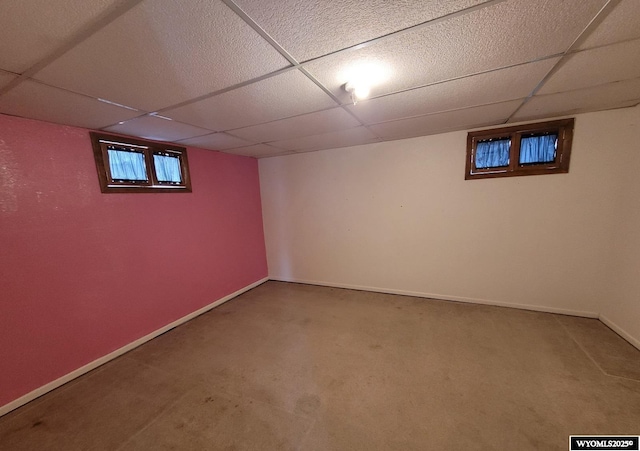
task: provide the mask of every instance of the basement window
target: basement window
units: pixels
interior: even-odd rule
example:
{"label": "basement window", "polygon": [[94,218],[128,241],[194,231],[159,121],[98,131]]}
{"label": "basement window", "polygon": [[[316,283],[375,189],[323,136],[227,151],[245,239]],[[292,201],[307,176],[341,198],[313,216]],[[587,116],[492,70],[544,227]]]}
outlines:
{"label": "basement window", "polygon": [[191,187],[186,148],[143,140],[90,132],[101,189],[103,193],[144,192],[191,192]]}
{"label": "basement window", "polygon": [[468,132],[466,171],[465,179],[486,178],[563,173],[568,173],[573,131],[574,119],[563,120],[546,122],[472,132]]}

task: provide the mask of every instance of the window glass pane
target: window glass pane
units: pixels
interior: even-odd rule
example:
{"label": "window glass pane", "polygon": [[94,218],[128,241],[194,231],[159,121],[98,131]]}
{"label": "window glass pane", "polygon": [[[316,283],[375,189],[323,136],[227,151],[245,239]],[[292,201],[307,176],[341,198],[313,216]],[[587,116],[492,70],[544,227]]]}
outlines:
{"label": "window glass pane", "polygon": [[108,149],[109,165],[112,179],[117,180],[144,181],[148,180],[145,163],[145,157],[143,153],[135,152],[122,149],[110,148]]}
{"label": "window glass pane", "polygon": [[511,142],[510,138],[503,139],[480,141],[477,143],[475,156],[475,165],[477,169],[502,167],[509,166],[509,154]]}
{"label": "window glass pane", "polygon": [[157,180],[160,182],[169,182],[180,183],[182,182],[181,173],[180,160],[178,157],[155,154],[153,156]]}
{"label": "window glass pane", "polygon": [[547,163],[555,161],[557,145],[557,134],[548,134],[544,135],[521,137],[519,164],[534,164]]}

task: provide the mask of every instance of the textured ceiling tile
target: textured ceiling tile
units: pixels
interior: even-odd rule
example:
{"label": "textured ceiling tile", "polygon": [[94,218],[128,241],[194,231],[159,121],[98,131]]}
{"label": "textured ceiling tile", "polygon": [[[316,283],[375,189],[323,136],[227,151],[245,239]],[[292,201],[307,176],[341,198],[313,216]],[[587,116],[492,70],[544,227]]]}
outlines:
{"label": "textured ceiling tile", "polygon": [[570,55],[557,72],[553,74],[541,88],[538,94],[547,94],[577,89],[604,84],[616,81],[640,77],[640,39],[584,51]]}
{"label": "textured ceiling tile", "polygon": [[356,127],[361,124],[348,113],[341,108],[333,108],[333,109],[316,112],[249,127],[234,130],[232,134],[258,142],[265,142],[281,140],[312,135],[350,128]]}
{"label": "textured ceiling tile", "polygon": [[513,117],[513,121],[525,120],[591,111],[631,106],[640,102],[640,78],[627,80],[589,88],[547,95],[537,95],[530,99]]}
{"label": "textured ceiling tile", "polygon": [[505,122],[521,103],[523,99],[518,100],[440,113],[378,124],[370,127],[372,131],[385,139],[399,139],[426,135],[498,124]]}
{"label": "textured ceiling tile", "polygon": [[225,153],[254,157],[258,158],[263,157],[280,155],[290,153],[289,151],[285,151],[281,149],[264,144],[259,144],[251,146],[225,150]]}
{"label": "textured ceiling tile", "polygon": [[95,129],[103,127],[138,116],[143,113],[105,103],[92,98],[27,80],[19,84],[0,97],[0,112],[44,121]]}
{"label": "textured ceiling tile", "polygon": [[446,2],[435,0],[404,0],[400,1],[376,0],[338,0],[329,2],[320,0],[303,1],[299,0],[236,0],[237,4],[281,45],[300,62],[335,51],[463,9],[482,3],[487,0],[451,0]]}
{"label": "textured ceiling tile", "polygon": [[181,144],[213,150],[222,150],[249,146],[255,144],[255,143],[229,135],[225,133],[213,133],[208,135],[187,139],[179,142]]}
{"label": "textured ceiling tile", "polygon": [[374,142],[378,141],[377,137],[366,128],[361,126],[355,128],[311,136],[274,142],[273,145],[287,150],[300,151],[304,151],[317,150],[350,146]]}
{"label": "textured ceiling tile", "polygon": [[369,124],[451,110],[527,97],[534,88],[560,58],[553,58],[547,60],[522,65],[416,89],[360,102],[349,107],[360,119]]}
{"label": "textured ceiling tile", "polygon": [[0,64],[3,68],[17,73],[21,73],[55,50],[85,26],[98,18],[114,4],[119,2],[115,0],[58,0],[49,2],[40,0],[0,1],[0,43]]}
{"label": "textured ceiling tile", "polygon": [[152,116],[145,116],[140,118],[135,119],[104,129],[107,131],[140,137],[143,138],[161,141],[177,141],[210,133],[210,130],[200,128],[174,121]]}
{"label": "textured ceiling tile", "polygon": [[581,49],[610,44],[626,40],[640,38],[640,1],[636,0],[623,0],[614,9],[584,42],[580,46]]}
{"label": "textured ceiling tile", "polygon": [[232,129],[266,122],[335,106],[335,102],[323,91],[298,70],[292,70],[250,85],[174,109],[166,110],[162,114],[185,122],[219,131]]}
{"label": "textured ceiling tile", "polygon": [[565,51],[602,6],[605,0],[515,0],[501,3],[467,14],[366,46],[360,49],[342,52],[309,63],[304,66],[336,95],[348,102],[348,96],[340,87],[348,81],[349,72],[356,70],[358,65],[379,65],[388,71],[387,80],[372,88],[372,95],[376,96],[462,76],[530,61]]}
{"label": "textured ceiling tile", "polygon": [[122,104],[152,111],[178,103],[285,67],[289,64],[252,29],[225,5],[218,1],[200,0],[181,2],[170,0],[156,0],[143,2],[37,73],[35,77],[48,83],[97,97],[106,98]]}

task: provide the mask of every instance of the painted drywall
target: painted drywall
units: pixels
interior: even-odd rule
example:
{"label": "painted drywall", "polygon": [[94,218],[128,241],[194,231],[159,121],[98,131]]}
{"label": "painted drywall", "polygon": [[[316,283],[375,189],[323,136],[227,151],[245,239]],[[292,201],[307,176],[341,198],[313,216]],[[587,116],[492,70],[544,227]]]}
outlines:
{"label": "painted drywall", "polygon": [[[610,291],[602,300],[602,319],[620,332],[628,334],[627,338],[640,349],[640,176],[640,117],[640,107],[614,112],[607,119],[611,122],[606,126],[627,130],[621,134],[631,139],[627,142],[616,142],[619,138],[615,136],[611,137],[616,145],[608,151],[615,156],[618,167],[616,168],[621,188],[616,198],[611,200],[618,206],[615,215],[614,254],[609,266]],[[599,130],[593,130],[591,139],[596,139]]]}
{"label": "painted drywall", "polygon": [[[460,132],[259,160],[267,252],[270,278],[496,304],[598,317],[602,301],[611,295],[608,267],[615,259],[614,245],[618,208],[615,200],[624,188],[617,170],[621,164],[614,163],[618,148],[638,147],[639,133],[618,119],[633,112],[626,110],[577,115],[570,172],[565,174],[465,181],[466,132]],[[629,287],[631,313],[633,301],[635,287]],[[637,252],[629,251],[629,258],[637,264]],[[637,204],[637,197],[630,196],[629,203]]]}
{"label": "painted drywall", "polygon": [[0,115],[0,363],[0,407],[17,398],[258,280],[267,276],[257,161],[253,159],[188,147],[193,193],[101,194],[88,130]]}

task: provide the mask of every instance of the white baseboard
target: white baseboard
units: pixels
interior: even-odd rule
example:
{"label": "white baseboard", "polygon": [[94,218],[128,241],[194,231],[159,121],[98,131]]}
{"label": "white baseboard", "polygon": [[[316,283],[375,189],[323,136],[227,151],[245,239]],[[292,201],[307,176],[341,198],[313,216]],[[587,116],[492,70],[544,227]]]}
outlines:
{"label": "white baseboard", "polygon": [[263,278],[187,315],[159,329],[124,346],[57,379],[7,404],[0,407],[0,416],[4,415],[27,403],[100,366],[141,345],[166,332],[236,297],[241,294],[266,282],[269,278]]}
{"label": "white baseboard", "polygon": [[518,309],[575,316],[599,319],[599,313],[595,312],[555,308],[555,307],[511,303],[491,300],[437,294],[385,288],[366,286],[338,283],[289,278],[269,277],[270,280],[305,284],[357,290],[409,296],[442,300],[485,305],[514,308]]}
{"label": "white baseboard", "polygon": [[618,325],[605,316],[600,314],[599,319],[602,322],[619,335],[635,347],[640,350],[640,340],[634,337]]}

